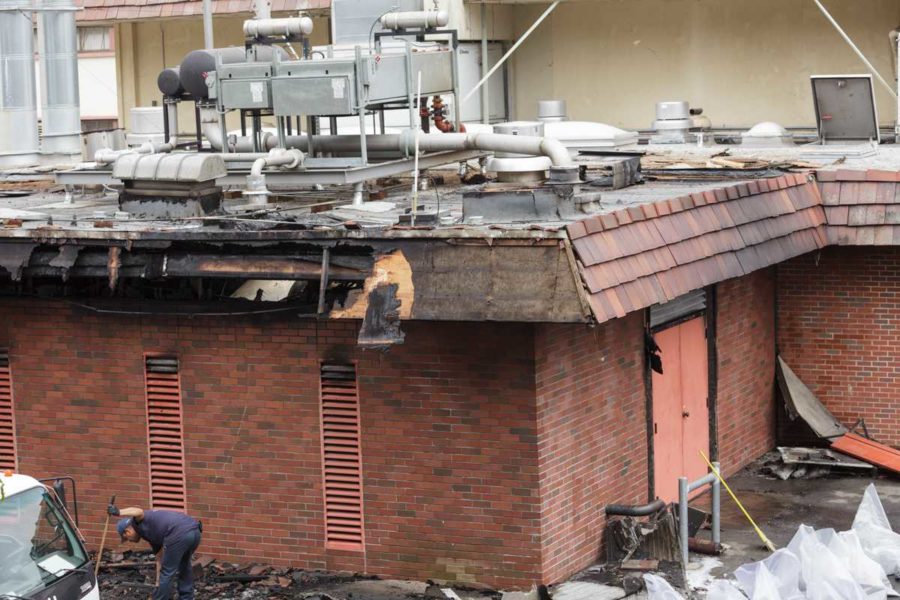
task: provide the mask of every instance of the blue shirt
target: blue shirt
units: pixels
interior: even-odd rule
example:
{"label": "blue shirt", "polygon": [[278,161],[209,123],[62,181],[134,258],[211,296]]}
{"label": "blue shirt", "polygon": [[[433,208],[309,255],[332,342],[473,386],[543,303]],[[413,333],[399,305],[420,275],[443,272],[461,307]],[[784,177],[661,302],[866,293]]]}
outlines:
{"label": "blue shirt", "polygon": [[165,546],[180,539],[182,535],[199,529],[199,521],[183,513],[165,510],[145,510],[143,518],[140,522],[134,521],[134,526],[137,533],[151,545],[154,553],[158,553]]}

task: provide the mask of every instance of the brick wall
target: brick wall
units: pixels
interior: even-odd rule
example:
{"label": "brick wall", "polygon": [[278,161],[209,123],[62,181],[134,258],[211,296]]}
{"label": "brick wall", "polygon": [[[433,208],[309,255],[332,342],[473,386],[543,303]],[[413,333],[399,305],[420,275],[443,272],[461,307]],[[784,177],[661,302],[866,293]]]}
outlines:
{"label": "brick wall", "polygon": [[643,380],[643,322],[641,312],[592,328],[580,325],[542,325],[535,329],[535,358],[543,524],[543,572],[545,582],[556,582],[592,563],[601,553],[601,539],[605,523],[604,506],[609,503],[642,503],[647,501],[648,483],[646,404]]}
{"label": "brick wall", "polygon": [[767,269],[717,285],[717,353],[718,361],[717,420],[720,463],[725,473],[734,473],[775,446],[775,412],[774,389],[775,347],[774,270]]}
{"label": "brick wall", "polygon": [[900,446],[900,364],[897,355],[900,339],[900,248],[858,248],[840,247],[797,258],[778,267],[778,297],[779,349],[789,365],[841,422],[850,426],[859,418],[864,418],[873,437],[891,445]]}
{"label": "brick wall", "polygon": [[[83,529],[92,547],[98,543],[108,496],[118,494],[118,505],[147,505],[149,496],[143,368],[143,352],[166,352],[180,357],[183,387],[188,511],[205,521],[202,552],[235,561],[257,561],[311,568],[345,568],[398,577],[475,581],[502,588],[540,580],[540,539],[532,326],[405,323],[407,343],[386,353],[357,351],[355,341],[359,323],[319,323],[294,319],[237,320],[97,316],[73,311],[63,304],[4,300],[0,302],[0,346],[9,346],[14,374],[21,471],[36,475],[69,474],[77,477]],[[366,554],[324,551],[318,385],[319,359],[358,361],[361,406],[366,543]]]}

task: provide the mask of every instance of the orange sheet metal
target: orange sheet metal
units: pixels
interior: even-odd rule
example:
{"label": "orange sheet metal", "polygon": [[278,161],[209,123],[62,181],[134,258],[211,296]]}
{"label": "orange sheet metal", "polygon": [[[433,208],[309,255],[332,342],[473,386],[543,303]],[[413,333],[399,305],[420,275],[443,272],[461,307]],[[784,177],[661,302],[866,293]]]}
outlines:
{"label": "orange sheet metal", "polygon": [[900,474],[900,451],[885,445],[854,434],[849,433],[831,442],[831,447],[843,453],[868,462],[884,469]]}

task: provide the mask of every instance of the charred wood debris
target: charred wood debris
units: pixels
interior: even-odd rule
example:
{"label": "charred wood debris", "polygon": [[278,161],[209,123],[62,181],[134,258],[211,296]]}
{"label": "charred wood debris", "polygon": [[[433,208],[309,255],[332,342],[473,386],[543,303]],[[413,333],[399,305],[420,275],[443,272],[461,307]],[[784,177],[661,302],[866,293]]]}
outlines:
{"label": "charred wood debris", "polygon": [[[276,567],[256,563],[240,564],[220,561],[201,554],[194,557],[193,566],[196,596],[197,600],[253,600],[260,599],[311,600],[365,600],[364,594],[347,590],[359,582],[379,582],[379,577],[355,573]],[[149,597],[155,586],[156,562],[152,553],[140,551],[105,552],[101,561],[99,575],[100,590],[105,600],[120,600]],[[397,600],[428,600],[453,598],[455,593],[448,588],[428,581],[421,594],[413,592],[412,587],[393,596]],[[484,600],[501,600],[502,594],[493,590],[456,587],[464,599],[473,596]]]}

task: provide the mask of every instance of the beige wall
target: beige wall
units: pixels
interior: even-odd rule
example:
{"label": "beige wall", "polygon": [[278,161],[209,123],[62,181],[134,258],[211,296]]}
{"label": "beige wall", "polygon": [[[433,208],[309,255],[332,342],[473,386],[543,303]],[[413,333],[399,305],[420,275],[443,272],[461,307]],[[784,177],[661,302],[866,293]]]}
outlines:
{"label": "beige wall", "polygon": [[[563,3],[512,58],[514,106],[517,118],[534,118],[538,99],[556,98],[568,100],[571,118],[596,120],[631,128],[648,128],[653,120],[656,100],[687,100],[704,109],[716,126],[743,126],[770,119],[787,126],[815,124],[809,81],[810,74],[861,73],[866,69],[819,12],[812,0],[598,0]],[[824,0],[826,6],[889,82],[894,82],[887,33],[900,23],[900,3],[896,0]],[[896,117],[896,103],[876,81],[877,102],[881,124],[892,124]],[[547,5],[519,5],[514,8],[517,33],[526,30]]]}
{"label": "beige wall", "polygon": [[[129,109],[135,106],[149,106],[154,102],[161,104],[161,94],[157,86],[158,73],[165,67],[178,66],[187,53],[204,47],[202,17],[191,18],[120,23],[116,25],[117,70],[120,110],[126,128],[130,126]],[[240,15],[214,18],[214,39],[216,47],[242,46],[244,41],[242,30],[243,21],[250,16]],[[194,128],[193,103],[183,103],[179,108],[179,123],[181,132],[193,133]],[[327,19],[316,18],[312,41],[313,45],[327,43],[329,28]],[[236,126],[236,121],[229,125]]]}

